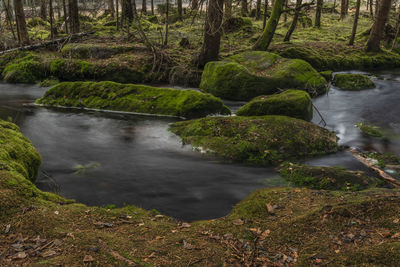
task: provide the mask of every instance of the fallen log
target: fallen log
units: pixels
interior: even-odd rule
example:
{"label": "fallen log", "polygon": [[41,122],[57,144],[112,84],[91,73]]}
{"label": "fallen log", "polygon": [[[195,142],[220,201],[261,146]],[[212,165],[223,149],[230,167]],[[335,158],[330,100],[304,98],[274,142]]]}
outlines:
{"label": "fallen log", "polygon": [[0,56],[7,53],[18,51],[30,50],[34,50],[40,48],[51,46],[61,43],[62,43],[68,40],[75,40],[85,36],[87,36],[94,33],[95,32],[83,32],[85,33],[81,33],[70,35],[66,37],[60,38],[45,42],[35,44],[26,46],[19,47],[3,51],[0,52]]}
{"label": "fallen log", "polygon": [[363,164],[373,171],[378,174],[381,179],[395,187],[400,187],[400,181],[389,175],[389,174],[382,170],[373,163],[369,158],[364,156],[362,153],[357,150],[353,148],[349,149],[349,151],[353,156]]}

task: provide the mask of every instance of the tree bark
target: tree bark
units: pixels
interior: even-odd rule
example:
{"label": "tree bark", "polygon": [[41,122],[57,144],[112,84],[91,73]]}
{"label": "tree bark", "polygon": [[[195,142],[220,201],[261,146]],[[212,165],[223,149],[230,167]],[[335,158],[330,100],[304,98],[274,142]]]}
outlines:
{"label": "tree bark", "polygon": [[346,16],[346,0],[341,0],[341,19],[343,20]]}
{"label": "tree bark", "polygon": [[199,57],[199,62],[198,60],[200,66],[204,66],[208,62],[218,60],[219,55],[220,43],[222,32],[223,8],[224,0],[209,0],[209,2],[205,27],[204,40],[201,53]]}
{"label": "tree bark", "polygon": [[317,4],[315,18],[315,27],[320,28],[321,26],[321,16],[323,5],[323,0],[317,0]]}
{"label": "tree bark", "polygon": [[29,38],[26,26],[25,16],[23,7],[22,0],[14,0],[14,9],[16,20],[17,28],[17,32],[18,38],[20,45],[28,45],[29,43]]}
{"label": "tree bark", "polygon": [[198,6],[198,0],[192,0],[191,3],[192,10],[197,10]]}
{"label": "tree bark", "polygon": [[267,19],[268,13],[267,15],[268,11],[268,0],[265,0],[264,6],[264,10],[263,23],[263,30],[264,30],[266,25]]}
{"label": "tree bark", "polygon": [[225,0],[225,20],[227,20],[231,18],[232,16],[232,0]]}
{"label": "tree bark", "polygon": [[40,0],[40,18],[43,20],[47,20],[47,9],[46,0]]}
{"label": "tree bark", "polygon": [[112,19],[116,18],[115,17],[115,13],[114,0],[108,0],[108,8],[109,14],[110,14]]}
{"label": "tree bark", "polygon": [[354,41],[357,29],[359,16],[360,10],[361,0],[357,0],[356,5],[356,10],[354,20],[352,31],[351,38],[350,37],[349,45],[354,45]]}
{"label": "tree bark", "polygon": [[77,0],[69,0],[69,19],[70,29],[70,33],[75,34],[80,32],[79,12],[78,8],[78,4]]}
{"label": "tree bark", "polygon": [[285,42],[289,42],[292,34],[294,31],[297,25],[298,19],[300,13],[300,9],[302,2],[302,0],[298,0],[296,1],[295,12],[292,23],[289,28],[288,32],[287,32],[285,37],[284,40]]}
{"label": "tree bark", "polygon": [[50,26],[51,40],[55,39],[54,38],[55,30],[53,20],[54,22],[54,19],[53,4],[52,0],[49,0],[49,14]]}
{"label": "tree bark", "polygon": [[381,0],[380,2],[380,6],[378,9],[378,13],[376,13],[376,16],[375,21],[371,30],[366,49],[367,52],[379,52],[380,50],[380,42],[382,38],[382,34],[384,30],[388,17],[391,6],[391,0]]}
{"label": "tree bark", "polygon": [[151,0],[151,14],[154,15],[154,0]]}
{"label": "tree bark", "polygon": [[168,38],[169,22],[169,0],[166,0],[166,11],[165,28],[165,33],[164,44],[162,45],[167,46],[168,42]]}
{"label": "tree bark", "polygon": [[256,20],[259,20],[261,17],[261,0],[257,0],[256,3]]}
{"label": "tree bark", "polygon": [[177,6],[178,16],[179,20],[182,20],[183,16],[182,15],[182,9],[183,11],[182,6],[182,0],[177,0]]}
{"label": "tree bark", "polygon": [[247,0],[241,0],[241,15],[244,17],[248,16],[248,5]]}
{"label": "tree bark", "polygon": [[147,14],[147,1],[146,0],[142,0],[142,12],[143,14]]}
{"label": "tree bark", "polygon": [[275,0],[271,15],[266,25],[262,35],[261,36],[256,43],[253,49],[255,50],[259,50],[266,51],[268,48],[272,40],[281,15],[284,3],[284,0]]}
{"label": "tree bark", "polygon": [[65,29],[65,33],[67,34],[69,33],[68,22],[68,14],[67,9],[66,0],[63,0],[63,7],[64,19]]}
{"label": "tree bark", "polygon": [[373,10],[373,0],[370,0],[369,4],[370,6],[370,14],[373,18],[374,15]]}

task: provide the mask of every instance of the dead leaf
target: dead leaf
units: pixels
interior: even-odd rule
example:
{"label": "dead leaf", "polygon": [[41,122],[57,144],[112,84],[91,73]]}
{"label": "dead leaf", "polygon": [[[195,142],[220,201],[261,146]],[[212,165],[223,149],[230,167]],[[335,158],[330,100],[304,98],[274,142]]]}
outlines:
{"label": "dead leaf", "polygon": [[186,223],[182,223],[181,226],[183,228],[189,228],[192,226],[190,224]]}
{"label": "dead leaf", "polygon": [[271,232],[270,230],[266,230],[263,232],[262,233],[259,238],[260,240],[264,240],[268,237]]}
{"label": "dead leaf", "polygon": [[8,234],[10,231],[11,226],[12,225],[8,224],[5,229],[5,234]]}
{"label": "dead leaf", "polygon": [[53,250],[48,250],[46,251],[40,255],[41,257],[46,258],[54,256],[58,253]]}
{"label": "dead leaf", "polygon": [[400,232],[396,233],[390,237],[393,239],[400,239]]}
{"label": "dead leaf", "polygon": [[394,219],[393,222],[394,223],[396,224],[399,223],[400,220],[398,219]]}
{"label": "dead leaf", "polygon": [[89,263],[94,262],[94,258],[90,255],[85,255],[84,259],[83,260],[84,263]]}
{"label": "dead leaf", "polygon": [[185,249],[191,250],[195,248],[192,244],[189,243],[184,240],[183,239],[183,244]]}
{"label": "dead leaf", "polygon": [[18,259],[25,259],[27,256],[28,255],[24,252],[20,252],[16,254],[13,258],[13,259],[17,260]]}
{"label": "dead leaf", "polygon": [[267,210],[267,212],[271,214],[275,214],[275,208],[277,207],[270,205],[272,204],[267,203],[266,205],[265,203],[265,206]]}
{"label": "dead leaf", "polygon": [[237,219],[233,221],[233,224],[239,226],[244,224],[243,220],[239,219]]}

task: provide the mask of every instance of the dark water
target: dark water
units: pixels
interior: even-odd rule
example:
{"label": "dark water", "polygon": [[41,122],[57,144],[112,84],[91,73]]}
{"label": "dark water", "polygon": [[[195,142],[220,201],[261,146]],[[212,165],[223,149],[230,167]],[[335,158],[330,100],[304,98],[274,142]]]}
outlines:
{"label": "dark water", "polygon": [[[165,214],[184,220],[195,220],[221,217],[229,213],[233,205],[258,188],[284,184],[272,168],[257,168],[233,164],[225,164],[211,157],[192,151],[190,147],[182,147],[179,138],[168,131],[168,124],[178,119],[73,110],[51,109],[31,107],[33,100],[43,95],[46,89],[30,86],[0,84],[0,118],[14,120],[20,127],[22,131],[33,143],[44,158],[37,186],[43,190],[57,191],[64,196],[89,205],[117,205],[132,204],[148,209],[156,209]],[[374,80],[377,85],[376,89],[358,92],[341,91],[332,87],[328,94],[315,99],[314,103],[327,123],[326,127],[337,132],[341,144],[377,151],[400,153],[400,79],[400,70],[375,73]],[[346,151],[307,161],[309,165],[340,166],[357,170],[366,169]],[[363,136],[355,125],[358,122],[365,122],[382,127],[390,137],[383,140]],[[245,103],[226,102],[234,111]],[[313,121],[318,124],[322,119],[316,114]]]}

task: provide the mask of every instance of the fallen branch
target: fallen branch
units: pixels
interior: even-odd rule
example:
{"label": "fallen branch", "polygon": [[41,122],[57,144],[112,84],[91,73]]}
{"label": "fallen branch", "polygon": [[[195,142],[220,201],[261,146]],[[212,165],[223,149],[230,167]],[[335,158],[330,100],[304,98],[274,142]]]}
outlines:
{"label": "fallen branch", "polygon": [[80,33],[61,38],[56,39],[49,41],[26,46],[19,47],[3,51],[0,52],[0,56],[1,55],[8,53],[17,51],[30,50],[34,50],[36,49],[54,45],[60,43],[64,42],[67,40],[73,40],[81,38],[81,37],[89,35],[93,33],[94,32],[87,32],[83,33]]}
{"label": "fallen branch", "polygon": [[372,170],[379,175],[381,179],[385,181],[395,187],[400,187],[400,181],[394,178],[376,166],[366,157],[361,153],[355,149],[353,148],[349,150],[352,155],[358,160],[370,169]]}

